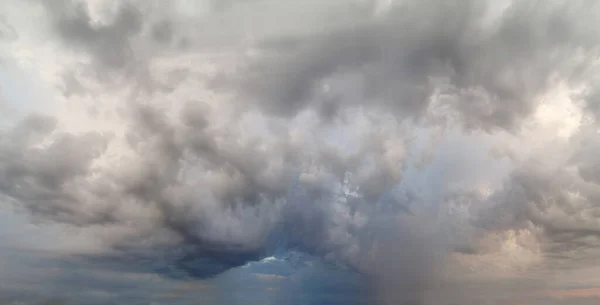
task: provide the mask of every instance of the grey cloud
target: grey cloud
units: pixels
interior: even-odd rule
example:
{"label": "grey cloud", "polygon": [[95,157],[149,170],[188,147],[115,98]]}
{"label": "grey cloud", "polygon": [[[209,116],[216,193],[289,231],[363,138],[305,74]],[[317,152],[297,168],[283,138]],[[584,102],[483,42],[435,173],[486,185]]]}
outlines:
{"label": "grey cloud", "polygon": [[[516,3],[509,7],[491,27],[484,28],[482,18],[487,5],[483,2],[471,1],[444,2],[427,1],[402,5],[381,20],[367,20],[352,27],[331,32],[315,37],[282,38],[281,43],[268,43],[265,50],[276,54],[252,67],[249,76],[242,80],[247,92],[254,93],[267,110],[273,113],[288,116],[308,107],[316,107],[324,95],[321,91],[322,84],[353,74],[353,81],[341,82],[340,91],[356,90],[359,95],[344,99],[345,104],[361,103],[365,100],[374,105],[390,109],[400,116],[422,116],[429,106],[429,98],[435,93],[459,113],[467,126],[486,129],[497,127],[510,129],[518,128],[520,120],[531,113],[535,96],[551,85],[555,74],[568,78],[578,66],[574,59],[580,50],[594,51],[598,40],[584,25],[597,17],[597,8],[590,8],[577,4],[558,6],[549,5],[542,7],[533,3]],[[274,45],[286,45],[291,47],[272,49]]]}
{"label": "grey cloud", "polygon": [[68,203],[78,202],[73,193],[64,192],[64,188],[77,187],[71,183],[80,183],[79,179],[89,174],[91,161],[103,152],[106,142],[100,134],[91,133],[82,135],[60,134],[52,142],[42,149],[30,146],[41,138],[40,133],[49,132],[54,128],[54,121],[48,118],[40,117],[34,117],[25,121],[14,129],[14,134],[4,139],[3,148],[1,154],[1,187],[3,194],[17,200],[29,208],[35,214],[47,216],[51,215],[57,220],[70,222],[74,221],[81,224],[93,222],[97,215],[89,217],[79,218],[78,214]]}
{"label": "grey cloud", "polygon": [[18,35],[14,28],[6,21],[4,16],[0,15],[0,38],[3,42],[12,41],[18,39]]}
{"label": "grey cloud", "polygon": [[597,120],[600,114],[600,89],[599,91],[600,86],[595,85],[593,88],[590,92],[582,97],[585,101],[587,108],[587,109],[596,119]]}
{"label": "grey cloud", "polygon": [[152,36],[157,42],[164,43],[169,43],[173,38],[173,25],[171,21],[167,20],[163,20],[158,22],[152,26]]}
{"label": "grey cloud", "polygon": [[[118,167],[92,167],[92,163],[101,164],[108,139],[97,134],[69,135],[53,129],[55,123],[51,118],[39,117],[29,119],[13,129],[11,137],[26,142],[14,148],[15,142],[6,142],[2,150],[5,155],[0,173],[3,177],[2,192],[41,220],[59,221],[88,229],[105,226],[124,227],[137,226],[135,235],[110,236],[109,242],[127,258],[133,250],[144,245],[143,240],[150,242],[151,248],[162,247],[160,242],[152,242],[152,237],[166,230],[186,249],[183,257],[173,256],[171,262],[181,265],[182,271],[190,276],[209,277],[268,254],[274,243],[285,240],[289,246],[352,264],[356,254],[350,250],[357,244],[361,225],[351,223],[367,210],[348,211],[341,215],[337,209],[346,207],[337,198],[340,176],[349,168],[360,170],[360,160],[351,158],[344,162],[332,162],[333,168],[327,166],[336,155],[326,150],[319,152],[314,160],[324,173],[308,180],[303,178],[297,186],[289,186],[302,164],[301,148],[281,138],[270,150],[258,150],[254,143],[217,142],[220,135],[213,130],[209,106],[195,100],[184,104],[180,113],[172,118],[149,105],[134,105],[127,114],[129,125],[127,139],[135,158],[122,160]],[[376,163],[372,174],[368,173],[356,180],[365,190],[369,200],[376,200],[377,193],[392,184],[393,178],[387,176],[385,165]],[[386,149],[379,139],[372,139],[360,153],[386,154]],[[280,223],[285,223],[284,236],[273,239],[272,231],[278,229]],[[290,197],[289,188],[297,188],[304,193],[300,198]],[[125,211],[130,207],[140,210],[134,215]],[[46,146],[34,147],[49,139],[53,139]],[[279,168],[272,169],[273,162],[283,162]],[[358,207],[366,203],[354,202]]]}
{"label": "grey cloud", "polygon": [[[452,230],[465,229],[467,236],[512,229],[531,229],[544,244],[544,256],[577,259],[568,249],[586,250],[595,247],[598,234],[597,217],[598,147],[592,145],[573,161],[579,173],[535,171],[523,163],[490,198],[459,191],[456,198],[417,193],[439,193],[452,177],[434,177],[426,190],[411,190],[399,195],[391,191],[405,175],[412,127],[434,113],[432,102],[450,107],[449,117],[457,113],[461,124],[469,129],[481,129],[485,135],[502,128],[515,133],[537,105],[534,97],[552,85],[554,76],[582,80],[586,74],[577,70],[588,61],[569,58],[579,50],[595,54],[598,42],[585,23],[598,12],[593,8],[581,15],[578,6],[542,6],[530,3],[513,4],[495,24],[485,28],[481,19],[487,6],[479,1],[420,1],[399,6],[380,19],[364,19],[321,34],[280,35],[259,41],[259,58],[237,58],[248,68],[212,81],[215,97],[184,90],[199,87],[204,75],[190,67],[151,71],[152,60],[134,52],[131,42],[148,28],[154,47],[163,48],[180,37],[181,26],[170,16],[148,17],[134,6],[123,6],[112,23],[96,27],[85,10],[68,1],[46,4],[55,19],[55,29],[66,47],[89,53],[96,61],[83,72],[72,66],[66,80],[66,99],[93,94],[78,79],[90,80],[107,92],[118,89],[133,92],[110,112],[123,110],[114,123],[123,127],[123,136],[94,133],[72,134],[62,129],[55,118],[30,117],[2,135],[0,146],[0,191],[19,207],[24,207],[39,219],[69,223],[84,230],[115,230],[103,238],[120,254],[86,258],[108,264],[146,261],[151,270],[174,277],[210,277],[277,251],[278,246],[301,250],[351,268],[375,280],[374,291],[383,304],[400,301],[426,305],[427,291],[439,283],[439,272],[449,251],[475,256],[489,250]],[[470,202],[473,215],[472,223],[446,227],[435,220],[437,215],[413,206],[445,204],[457,198]],[[102,82],[93,72],[127,66],[119,72],[135,76]],[[331,145],[327,140],[349,136],[354,144]],[[264,126],[260,136],[253,137],[249,127]],[[236,94],[234,104],[217,93]],[[234,115],[227,114],[226,107],[235,107]],[[189,49],[179,55],[189,55],[197,50]],[[166,265],[176,266],[175,271],[164,270]],[[122,144],[124,152],[111,151]],[[155,261],[161,255],[167,262]]]}
{"label": "grey cloud", "polygon": [[598,198],[598,185],[585,182],[581,177],[571,175],[565,172],[555,172],[551,177],[548,173],[529,168],[529,171],[522,171],[514,174],[501,190],[492,195],[489,199],[491,205],[481,210],[475,225],[489,230],[518,229],[529,229],[536,233],[541,242],[546,258],[557,261],[551,268],[572,268],[575,263],[585,261],[589,256],[594,254],[589,252],[600,244],[600,228],[597,224],[600,214],[595,203]]}
{"label": "grey cloud", "polygon": [[58,33],[65,41],[65,43],[79,47],[87,48],[102,64],[113,67],[122,67],[129,61],[133,55],[129,39],[140,31],[142,26],[142,18],[141,13],[137,11],[135,7],[124,4],[112,23],[107,25],[94,25],[86,9],[80,4],[73,3],[68,7],[63,7],[55,10],[57,20],[55,26]]}
{"label": "grey cloud", "polygon": [[[241,74],[214,80],[216,86],[239,91],[245,105],[250,98],[272,113],[291,117],[303,109],[315,107],[327,121],[347,107],[360,105],[366,100],[373,106],[392,110],[401,117],[423,117],[431,105],[432,96],[459,113],[463,124],[468,127],[489,130],[497,128],[517,129],[521,120],[529,115],[534,108],[535,96],[554,84],[556,76],[569,80],[581,79],[590,62],[577,56],[583,52],[596,54],[597,39],[590,31],[598,11],[596,7],[579,3],[559,5],[553,4],[542,7],[528,2],[511,5],[493,25],[484,26],[483,16],[489,6],[483,2],[461,1],[440,4],[436,0],[423,3],[408,3],[395,8],[382,19],[365,19],[353,25],[334,30],[325,30],[325,34],[296,36],[276,35],[260,42],[259,49],[268,53],[268,59],[250,63],[249,68]],[[123,5],[112,24],[98,27],[92,26],[87,12],[71,3],[62,7],[76,7],[74,16],[63,16],[57,13],[57,31],[67,41],[81,45],[107,66],[122,67],[136,56],[131,48],[130,39],[141,32],[149,21],[149,37],[163,43],[174,38],[180,30],[169,17],[155,20],[143,14],[132,5]],[[134,68],[142,86],[159,86],[145,70],[141,61]],[[228,77],[242,78],[232,82]]]}
{"label": "grey cloud", "polygon": [[[264,212],[271,210],[275,219],[279,218],[277,211],[277,200],[282,199],[293,200],[287,192],[296,171],[301,168],[299,150],[283,140],[271,151],[258,152],[252,145],[248,147],[229,144],[224,145],[214,142],[216,135],[208,132],[210,110],[202,103],[191,101],[184,106],[181,118],[183,125],[167,123],[162,115],[155,110],[143,107],[137,110],[137,124],[131,128],[140,134],[131,137],[142,141],[140,149],[152,152],[145,155],[149,158],[148,163],[158,170],[145,171],[152,176],[144,176],[134,180],[142,184],[131,185],[131,181],[122,181],[137,198],[158,203],[163,211],[171,228],[179,226],[178,230],[189,230],[193,228],[208,230],[202,224],[206,220],[200,221],[191,215],[181,213],[193,207],[198,199],[190,197],[186,194],[193,195],[175,176],[188,169],[181,167],[181,162],[198,158],[206,169],[226,173],[232,183],[223,189],[211,188],[211,193],[222,207],[243,213]],[[299,186],[309,188],[298,204],[300,210],[292,213],[297,216],[302,211],[311,215],[292,229],[311,242],[317,242],[325,228],[319,229],[319,217],[326,217],[318,206],[310,207],[310,202],[321,202],[327,210],[327,200],[331,200],[331,195],[327,185],[314,184],[309,181],[302,181]],[[331,164],[332,168],[322,167],[340,178],[348,168],[358,169],[359,161],[350,159],[350,163],[343,163],[336,165],[334,156],[324,150],[323,155],[317,155],[314,161],[323,165]],[[271,162],[264,154],[270,154],[282,158],[283,166],[275,171],[269,169]],[[378,188],[383,188],[392,184],[383,178]],[[303,225],[315,232],[316,236],[300,229]],[[363,182],[361,186],[366,185],[365,191],[376,194],[378,190],[372,190]],[[379,179],[378,175],[386,175],[377,173],[365,178]],[[185,209],[173,205],[178,202],[184,204]],[[160,191],[166,189],[174,191],[167,194]],[[248,236],[244,237],[245,243],[253,239]],[[185,235],[195,233],[179,231]]]}

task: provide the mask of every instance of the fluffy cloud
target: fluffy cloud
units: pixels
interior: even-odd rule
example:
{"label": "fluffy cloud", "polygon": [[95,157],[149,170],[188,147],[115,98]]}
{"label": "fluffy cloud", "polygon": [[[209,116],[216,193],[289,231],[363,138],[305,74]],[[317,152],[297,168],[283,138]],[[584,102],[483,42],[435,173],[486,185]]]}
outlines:
{"label": "fluffy cloud", "polygon": [[8,13],[0,32],[2,38],[15,31],[2,58],[16,64],[39,82],[48,111],[30,115],[2,131],[0,142],[0,192],[4,200],[31,213],[38,221],[66,223],[102,241],[107,249],[120,250],[118,257],[161,249],[192,276],[208,277],[286,248],[301,250],[374,278],[376,296],[384,303],[398,300],[426,303],[429,291],[445,280],[442,270],[480,276],[515,276],[532,268],[567,267],[593,253],[599,247],[596,202],[599,181],[595,86],[598,59],[598,36],[593,32],[600,8],[590,3],[531,2],[421,1],[378,3],[335,1],[210,1],[32,1],[2,4]]}

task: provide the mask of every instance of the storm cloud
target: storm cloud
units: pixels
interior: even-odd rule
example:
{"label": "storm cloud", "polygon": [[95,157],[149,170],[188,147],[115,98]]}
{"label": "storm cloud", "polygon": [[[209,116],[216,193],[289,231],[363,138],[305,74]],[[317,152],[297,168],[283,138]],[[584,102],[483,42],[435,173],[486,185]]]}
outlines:
{"label": "storm cloud", "polygon": [[[324,1],[171,1],[2,1],[7,13],[0,35],[11,32],[10,47],[0,55],[37,77],[46,109],[27,114],[0,131],[0,199],[43,225],[61,223],[101,243],[101,250],[79,257],[90,264],[145,264],[145,268],[169,277],[206,279],[287,251],[296,251],[370,279],[369,300],[378,304],[468,302],[469,281],[530,277],[531,290],[545,286],[544,274],[580,266],[598,254],[600,175],[597,111],[600,6],[590,1]],[[485,298],[502,298],[502,292],[488,292]],[[176,272],[167,271],[162,264],[176,266]]]}

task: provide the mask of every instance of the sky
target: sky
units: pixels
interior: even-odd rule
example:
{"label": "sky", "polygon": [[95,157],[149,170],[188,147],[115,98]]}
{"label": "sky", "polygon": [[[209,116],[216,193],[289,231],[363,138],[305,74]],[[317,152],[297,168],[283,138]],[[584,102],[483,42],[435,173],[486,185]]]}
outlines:
{"label": "sky", "polygon": [[471,0],[0,0],[0,304],[176,304],[503,305],[584,305],[600,303],[600,146],[600,4],[595,1]]}

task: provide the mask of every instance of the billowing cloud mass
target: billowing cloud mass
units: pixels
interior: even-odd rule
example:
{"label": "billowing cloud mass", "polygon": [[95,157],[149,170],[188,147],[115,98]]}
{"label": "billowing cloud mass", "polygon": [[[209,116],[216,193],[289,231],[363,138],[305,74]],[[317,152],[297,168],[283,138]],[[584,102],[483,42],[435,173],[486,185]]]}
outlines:
{"label": "billowing cloud mass", "polygon": [[[0,140],[0,193],[2,202],[26,213],[42,226],[61,224],[95,240],[97,245],[84,253],[87,260],[99,262],[138,260],[141,256],[160,257],[177,266],[187,277],[209,278],[262,259],[290,251],[304,252],[338,268],[348,268],[369,280],[369,303],[387,304],[468,304],[494,300],[507,302],[552,284],[552,273],[586,267],[600,252],[600,128],[599,121],[600,5],[593,1],[316,1],[245,1],[5,0],[0,2],[1,64],[20,71],[31,80],[31,98],[0,106],[22,114],[2,125]],[[16,89],[4,88],[2,100],[14,99]]]}

